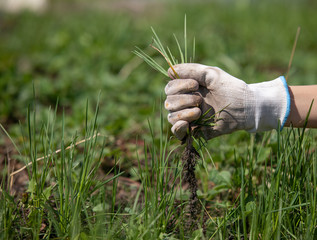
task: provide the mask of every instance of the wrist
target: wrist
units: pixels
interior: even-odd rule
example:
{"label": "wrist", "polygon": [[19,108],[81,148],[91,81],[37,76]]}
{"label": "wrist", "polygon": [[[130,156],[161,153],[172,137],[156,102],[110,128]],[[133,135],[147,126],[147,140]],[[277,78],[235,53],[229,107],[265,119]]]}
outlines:
{"label": "wrist", "polygon": [[[289,89],[291,101],[291,109],[290,114],[285,124],[285,126],[301,127],[305,126],[309,128],[311,127],[316,128],[317,126],[317,106],[316,101],[317,85],[306,85],[304,86],[289,86]],[[307,116],[309,111],[311,107],[311,111],[309,116]],[[314,105],[311,105],[314,99],[315,99]],[[307,123],[305,122],[307,117]]]}

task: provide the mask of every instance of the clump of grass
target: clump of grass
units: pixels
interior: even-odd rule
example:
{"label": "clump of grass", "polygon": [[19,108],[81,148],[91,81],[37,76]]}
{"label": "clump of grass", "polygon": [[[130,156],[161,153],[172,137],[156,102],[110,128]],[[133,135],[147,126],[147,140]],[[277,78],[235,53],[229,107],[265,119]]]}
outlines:
{"label": "clump of grass", "polygon": [[[188,232],[199,228],[197,223],[198,217],[201,212],[201,209],[199,205],[199,201],[197,193],[198,188],[197,181],[195,174],[195,169],[196,163],[200,156],[193,144],[194,132],[191,130],[192,126],[190,126],[187,135],[183,141],[186,145],[181,158],[183,165],[183,169],[184,173],[183,178],[184,182],[188,184],[188,188],[190,193],[189,204],[188,202],[190,218],[188,220],[186,228]],[[153,41],[150,45],[150,47],[157,51],[163,56],[166,61],[168,65],[172,70],[176,78],[180,78],[178,74],[175,70],[173,66],[179,63],[187,63],[193,61],[195,57],[195,38],[193,41],[193,47],[192,52],[193,56],[188,61],[187,30],[187,25],[186,16],[185,14],[184,23],[184,48],[182,49],[181,45],[178,39],[174,33],[174,38],[177,46],[180,58],[180,62],[173,54],[169,47],[164,47],[157,34],[153,28],[151,28],[154,35]],[[168,77],[167,70],[163,67],[152,57],[136,46],[135,54],[141,58],[150,66],[164,75]],[[194,125],[199,126],[198,122]]]}
{"label": "clump of grass", "polygon": [[[112,181],[114,185],[117,177],[123,172],[116,173],[111,177],[104,180],[97,181],[97,171],[104,156],[105,139],[101,140],[97,124],[98,106],[92,122],[88,118],[88,103],[87,101],[84,135],[84,140],[78,141],[77,133],[72,137],[70,145],[66,144],[65,123],[65,119],[63,114],[61,122],[56,120],[57,106],[54,113],[50,112],[46,122],[43,118],[43,124],[38,123],[34,104],[28,108],[27,131],[21,125],[21,131],[23,136],[24,151],[18,151],[25,163],[25,167],[29,181],[27,189],[23,192],[21,197],[17,196],[17,200],[10,195],[10,186],[4,186],[4,179],[0,187],[0,204],[5,207],[0,212],[0,239],[7,239],[15,238],[24,239],[42,239],[61,238],[78,239],[85,238],[85,234],[89,233],[93,239],[96,234],[101,234],[98,230],[107,217],[96,216],[96,205],[101,204],[103,212],[110,211],[105,206],[103,198],[96,198],[98,192],[102,192],[105,185]],[[9,181],[22,171],[18,171],[7,174]],[[61,131],[61,138],[56,137],[56,131]],[[82,151],[76,149],[79,144],[83,144]],[[43,157],[38,158],[39,152],[44,153]],[[54,148],[60,144],[60,148],[57,152]],[[13,141],[9,134],[5,132],[9,138]]]}

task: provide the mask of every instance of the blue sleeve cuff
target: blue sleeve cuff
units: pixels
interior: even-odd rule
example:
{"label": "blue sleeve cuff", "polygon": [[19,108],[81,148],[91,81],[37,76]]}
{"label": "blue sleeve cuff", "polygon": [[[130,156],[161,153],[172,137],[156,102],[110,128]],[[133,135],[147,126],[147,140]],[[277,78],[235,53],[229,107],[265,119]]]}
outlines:
{"label": "blue sleeve cuff", "polygon": [[291,104],[290,95],[288,87],[286,80],[284,76],[280,76],[281,81],[282,81],[286,92],[287,104],[285,116],[282,123],[280,130],[282,130],[288,117],[290,113],[290,106]]}

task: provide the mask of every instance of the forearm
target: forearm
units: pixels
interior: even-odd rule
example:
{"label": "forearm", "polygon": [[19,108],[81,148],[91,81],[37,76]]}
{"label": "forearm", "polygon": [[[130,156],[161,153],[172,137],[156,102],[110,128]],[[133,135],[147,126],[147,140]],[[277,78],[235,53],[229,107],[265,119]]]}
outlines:
{"label": "forearm", "polygon": [[306,86],[289,86],[289,91],[291,100],[290,113],[288,118],[285,124],[286,127],[290,126],[299,127],[304,127],[306,117],[308,112],[314,98],[314,103],[313,103],[311,112],[308,119],[307,128],[317,128],[317,85],[308,85]]}

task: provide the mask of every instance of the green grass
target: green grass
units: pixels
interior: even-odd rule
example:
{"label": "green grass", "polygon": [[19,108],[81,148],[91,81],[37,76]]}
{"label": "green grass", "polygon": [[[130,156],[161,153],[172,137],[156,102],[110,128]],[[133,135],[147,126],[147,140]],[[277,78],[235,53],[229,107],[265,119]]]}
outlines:
{"label": "green grass", "polygon": [[[260,3],[246,2],[232,3],[169,3],[168,7],[161,3],[138,14],[81,7],[80,1],[67,13],[58,8],[42,16],[25,13],[14,16],[1,15],[0,28],[0,122],[16,146],[1,129],[0,141],[1,150],[0,239],[225,239],[316,239],[316,211],[317,163],[315,130],[285,129],[280,133],[274,131],[258,134],[238,132],[211,140],[201,152],[203,160],[199,162],[196,171],[199,187],[199,198],[207,213],[200,222],[201,228],[190,235],[186,230],[186,204],[188,194],[182,186],[180,156],[183,148],[175,138],[171,136],[162,105],[162,92],[167,81],[132,54],[135,46],[145,49],[151,42],[151,25],[173,53],[180,51],[172,34],[183,36],[184,13],[187,17],[187,38],[195,40],[195,62],[218,66],[249,83],[269,80],[286,73],[297,26],[301,26],[301,31],[288,81],[292,84],[316,84],[317,60],[315,3],[308,1],[269,2]],[[27,170],[15,175],[11,186],[10,175],[13,166],[21,167],[31,162]],[[149,50],[149,55],[168,69],[168,65],[156,51]],[[187,61],[191,54],[187,51]],[[185,42],[179,41],[181,47]]]}
{"label": "green grass", "polygon": [[[115,164],[111,172],[101,176],[97,174],[104,156],[103,150],[108,139],[98,137],[97,110],[95,117],[86,121],[83,147],[66,149],[64,134],[65,116],[49,118],[41,125],[36,123],[36,110],[29,110],[27,125],[28,130],[25,134],[25,148],[21,153],[26,163],[33,163],[28,168],[29,185],[19,200],[10,195],[10,189],[8,172],[4,170],[0,199],[2,208],[0,214],[1,238],[6,239],[16,238],[27,239],[60,238],[83,239],[90,238],[123,239],[137,239],[166,238],[185,239],[190,238],[223,239],[244,237],[250,239],[312,239],[316,237],[317,166],[314,135],[304,130],[289,129],[282,132],[251,135],[247,142],[249,146],[244,149],[244,154],[234,153],[235,170],[224,170],[206,165],[207,171],[203,168],[206,163],[200,162],[201,166],[198,175],[201,180],[201,191],[199,197],[207,215],[201,218],[201,228],[189,235],[186,231],[186,202],[189,194],[182,189],[180,159],[179,150],[173,148],[168,136],[163,130],[164,120],[161,115],[161,125],[155,127],[149,121],[149,131],[153,141],[144,143],[140,153],[136,155],[138,164],[131,170],[135,172],[140,185],[133,199],[126,201],[117,200],[118,178],[125,173]],[[61,127],[60,152],[54,154],[53,144],[58,123]],[[38,161],[38,149],[43,149],[44,157],[42,161]],[[80,136],[75,135],[70,143],[74,146]],[[203,188],[203,184],[215,183],[213,188]]]}

